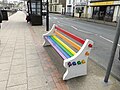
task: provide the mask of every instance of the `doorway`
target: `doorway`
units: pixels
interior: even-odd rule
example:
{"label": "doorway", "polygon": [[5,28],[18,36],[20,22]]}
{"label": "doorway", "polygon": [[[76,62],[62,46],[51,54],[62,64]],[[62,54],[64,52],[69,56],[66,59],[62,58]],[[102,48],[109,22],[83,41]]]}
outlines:
{"label": "doorway", "polygon": [[104,20],[104,19],[106,12],[106,7],[108,6],[102,6],[101,8],[100,6],[99,13],[99,20]]}

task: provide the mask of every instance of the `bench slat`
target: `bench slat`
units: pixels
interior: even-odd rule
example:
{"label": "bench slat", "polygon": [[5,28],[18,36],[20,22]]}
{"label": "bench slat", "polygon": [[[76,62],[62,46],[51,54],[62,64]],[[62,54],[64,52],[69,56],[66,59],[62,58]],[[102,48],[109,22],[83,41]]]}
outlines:
{"label": "bench slat", "polygon": [[75,49],[80,50],[81,46],[80,46],[74,42],[63,35],[57,31],[55,31],[56,36],[57,35],[67,42],[75,48]]}
{"label": "bench slat", "polygon": [[74,55],[71,53],[63,46],[53,37],[51,35],[51,38],[55,41],[57,45],[63,49],[64,51],[65,52],[70,56],[72,57]]}
{"label": "bench slat", "polygon": [[55,36],[53,35],[54,38],[64,47],[72,54],[73,54],[73,56],[77,53],[74,51],[64,43],[59,39]]}
{"label": "bench slat", "polygon": [[45,37],[52,46],[58,53],[64,60],[68,58],[70,58],[70,56],[65,53],[53,40],[48,36]]}
{"label": "bench slat", "polygon": [[64,30],[57,26],[55,26],[56,29],[67,35],[77,41],[82,44],[84,44],[85,40],[82,39],[76,36],[71,33]]}

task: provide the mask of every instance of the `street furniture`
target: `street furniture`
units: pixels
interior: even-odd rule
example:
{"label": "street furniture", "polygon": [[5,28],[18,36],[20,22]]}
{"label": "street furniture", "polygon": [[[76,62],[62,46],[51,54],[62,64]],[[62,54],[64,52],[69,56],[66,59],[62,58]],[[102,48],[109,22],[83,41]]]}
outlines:
{"label": "street furniture", "polygon": [[[28,15],[28,16],[25,17],[29,17],[29,21],[30,19],[29,23],[30,21],[31,25],[42,25],[43,24],[42,21],[42,0],[28,0],[27,3],[28,13],[27,11]],[[28,22],[28,21],[27,21],[27,22]]]}
{"label": "street furniture", "polygon": [[[87,60],[93,45],[93,41],[88,39],[84,40],[81,38],[61,28],[54,24],[52,28],[48,33],[44,34],[43,35],[44,41],[43,45],[44,47],[47,46],[51,45],[63,59],[64,61],[63,60],[63,65],[66,69],[66,71],[63,76],[63,80],[67,80],[72,78],[80,76],[87,75]],[[72,48],[76,49],[77,50],[73,50]],[[83,46],[80,46],[81,45]]]}

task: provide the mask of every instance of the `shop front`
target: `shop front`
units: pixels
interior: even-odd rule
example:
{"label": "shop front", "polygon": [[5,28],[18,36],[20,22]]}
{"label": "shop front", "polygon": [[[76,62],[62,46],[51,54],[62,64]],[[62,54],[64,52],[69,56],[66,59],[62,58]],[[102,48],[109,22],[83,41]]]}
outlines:
{"label": "shop front", "polygon": [[93,6],[93,11],[92,18],[100,20],[110,21],[114,20],[113,19],[114,10],[115,6],[95,6],[94,8]]}
{"label": "shop front", "polygon": [[87,11],[87,2],[82,2],[78,3],[75,3],[75,10],[74,13],[75,11],[75,16],[78,17],[86,17]]}
{"label": "shop front", "polygon": [[111,21],[109,22],[113,21],[116,21],[119,15],[118,13],[119,11],[119,7],[120,3],[119,5],[120,1],[98,1],[96,2],[90,2],[90,8],[91,6],[93,10],[92,11],[92,18],[95,19],[100,20]]}

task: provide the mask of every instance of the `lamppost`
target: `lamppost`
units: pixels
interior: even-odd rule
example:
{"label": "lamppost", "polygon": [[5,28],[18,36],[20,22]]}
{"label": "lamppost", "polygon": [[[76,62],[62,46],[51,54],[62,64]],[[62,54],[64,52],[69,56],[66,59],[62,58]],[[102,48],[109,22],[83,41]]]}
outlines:
{"label": "lamppost", "polygon": [[47,13],[46,11],[46,31],[49,31],[49,4],[48,0],[46,2],[46,7],[47,5],[46,9]]}
{"label": "lamppost", "polygon": [[74,14],[75,6],[75,0],[73,0],[73,15],[72,15],[74,18]]}

